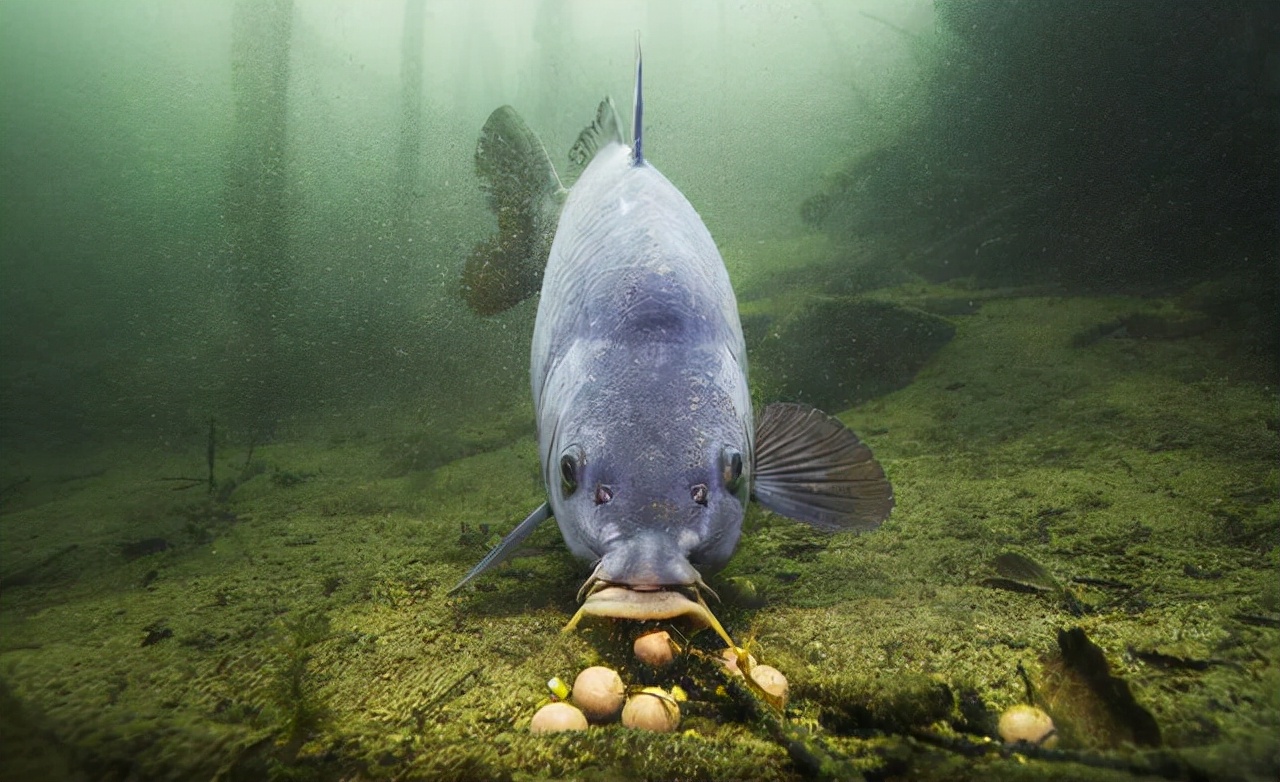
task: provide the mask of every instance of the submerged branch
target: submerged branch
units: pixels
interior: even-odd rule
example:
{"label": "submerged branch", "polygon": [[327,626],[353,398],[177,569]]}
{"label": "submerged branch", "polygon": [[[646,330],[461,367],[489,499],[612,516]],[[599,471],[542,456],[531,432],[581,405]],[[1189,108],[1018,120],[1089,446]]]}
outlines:
{"label": "submerged branch", "polygon": [[1207,772],[1194,766],[1176,754],[1166,750],[1136,753],[1129,755],[1108,755],[1079,750],[1049,748],[1026,742],[1003,744],[989,739],[977,740],[962,736],[953,736],[922,729],[911,729],[910,736],[922,743],[971,758],[996,755],[1004,759],[1023,757],[1047,762],[1079,764],[1093,768],[1126,771],[1136,776],[1153,776],[1171,780],[1190,779],[1206,779],[1212,777]]}
{"label": "submerged branch", "polygon": [[176,486],[171,489],[174,491],[182,491],[199,486],[206,485],[207,479],[202,477],[198,478],[192,477],[161,477],[156,480],[168,482],[180,482],[186,485]]}

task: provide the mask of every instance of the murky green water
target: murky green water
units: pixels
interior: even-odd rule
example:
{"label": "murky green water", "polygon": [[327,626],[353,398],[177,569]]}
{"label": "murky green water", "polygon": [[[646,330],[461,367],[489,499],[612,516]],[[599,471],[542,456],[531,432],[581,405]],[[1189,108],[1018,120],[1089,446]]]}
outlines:
{"label": "murky green water", "polygon": [[[699,3],[62,2],[0,6],[0,122],[4,132],[0,237],[0,730],[3,779],[969,779],[1273,779],[1280,767],[1280,619],[1276,207],[1277,14],[1266,4]],[[483,318],[465,307],[459,280],[471,249],[496,228],[472,169],[476,134],[497,105],[515,105],[559,166],[604,93],[628,104],[635,30],[645,43],[647,156],[688,196],[716,239],[738,294],[757,401],[802,400],[835,413],[871,446],[895,487],[895,513],[873,533],[826,535],[751,506],[736,557],[708,582],[723,599],[711,607],[737,642],[790,679],[790,703],[780,711],[718,669],[719,639],[684,622],[589,622],[565,635],[587,569],[545,524],[513,561],[455,598],[445,592],[543,497],[526,374],[536,298]],[[528,733],[548,681],[599,664],[618,669],[627,685],[682,688],[680,730],[660,735],[611,725],[552,737]],[[1017,704],[1034,704],[1053,718],[1056,743],[1002,744],[997,720]],[[659,624],[680,641],[675,664],[655,672],[633,659],[633,637]]]}

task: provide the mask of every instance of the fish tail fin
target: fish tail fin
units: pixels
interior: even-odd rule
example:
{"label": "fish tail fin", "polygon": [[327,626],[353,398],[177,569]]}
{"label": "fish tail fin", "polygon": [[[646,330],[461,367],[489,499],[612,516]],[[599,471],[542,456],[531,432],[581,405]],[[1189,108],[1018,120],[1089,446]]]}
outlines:
{"label": "fish tail fin", "polygon": [[498,219],[498,235],[476,244],[465,264],[462,275],[462,296],[472,310],[483,315],[492,315],[510,308],[538,291],[559,212],[567,192],[563,187],[543,144],[512,107],[503,105],[489,116],[478,139],[475,156],[475,169],[490,209]]}
{"label": "fish tail fin", "polygon": [[643,127],[643,91],[642,68],[642,55],[639,32],[637,30],[635,53],[635,80],[633,106],[633,165],[638,166],[644,164],[642,139]]}

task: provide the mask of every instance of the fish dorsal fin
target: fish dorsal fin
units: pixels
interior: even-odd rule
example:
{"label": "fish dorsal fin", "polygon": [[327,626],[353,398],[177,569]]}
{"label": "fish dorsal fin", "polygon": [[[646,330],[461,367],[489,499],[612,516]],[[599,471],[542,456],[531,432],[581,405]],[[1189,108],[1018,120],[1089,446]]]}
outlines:
{"label": "fish dorsal fin", "polygon": [[635,69],[635,82],[633,106],[633,147],[632,151],[633,165],[638,166],[644,163],[642,142],[643,124],[643,91],[642,68],[642,56],[639,33],[637,31],[636,42]]}
{"label": "fish dorsal fin", "polygon": [[611,97],[606,97],[598,106],[595,120],[580,133],[569,154],[569,158],[578,173],[589,164],[599,150],[612,142],[623,143],[621,123]]}
{"label": "fish dorsal fin", "polygon": [[827,531],[873,529],[889,516],[894,504],[891,485],[868,447],[837,419],[804,404],[776,403],[768,406],[757,422],[756,429],[753,492],[757,501],[770,510]]}

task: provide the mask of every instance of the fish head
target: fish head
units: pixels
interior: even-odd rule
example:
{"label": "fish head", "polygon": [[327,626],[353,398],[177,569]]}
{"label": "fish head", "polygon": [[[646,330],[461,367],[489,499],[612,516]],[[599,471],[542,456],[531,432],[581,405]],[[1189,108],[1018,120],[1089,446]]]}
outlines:
{"label": "fish head", "polygon": [[731,379],[725,388],[716,382],[717,373],[693,357],[675,365],[651,358],[609,375],[592,373],[611,382],[580,384],[570,413],[558,422],[548,464],[548,491],[555,517],[570,548],[581,557],[598,560],[591,582],[647,591],[701,585],[700,570],[716,570],[730,558],[738,542],[749,493],[752,434],[749,402],[744,380]]}

